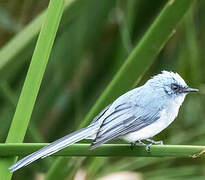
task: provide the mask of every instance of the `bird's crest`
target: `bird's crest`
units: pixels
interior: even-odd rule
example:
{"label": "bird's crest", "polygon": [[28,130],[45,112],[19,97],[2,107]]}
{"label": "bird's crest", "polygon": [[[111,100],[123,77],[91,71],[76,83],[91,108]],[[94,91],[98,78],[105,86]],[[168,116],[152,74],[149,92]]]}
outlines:
{"label": "bird's crest", "polygon": [[183,79],[178,73],[171,72],[163,70],[160,74],[153,76],[148,82],[156,84],[167,84],[176,83],[183,87],[187,86],[186,82]]}

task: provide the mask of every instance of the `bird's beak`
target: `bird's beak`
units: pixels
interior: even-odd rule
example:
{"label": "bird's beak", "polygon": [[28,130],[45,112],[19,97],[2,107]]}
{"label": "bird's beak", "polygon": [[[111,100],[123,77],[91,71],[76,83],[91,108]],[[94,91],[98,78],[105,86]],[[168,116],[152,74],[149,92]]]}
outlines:
{"label": "bird's beak", "polygon": [[190,92],[198,92],[200,90],[193,88],[191,88],[187,87],[189,88],[185,88],[184,87],[183,92],[187,93]]}

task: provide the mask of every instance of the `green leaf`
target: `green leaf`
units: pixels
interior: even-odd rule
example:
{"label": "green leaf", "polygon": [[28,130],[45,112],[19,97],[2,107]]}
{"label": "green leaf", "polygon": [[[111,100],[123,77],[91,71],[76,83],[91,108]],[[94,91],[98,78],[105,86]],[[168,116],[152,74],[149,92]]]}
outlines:
{"label": "green leaf", "polygon": [[[17,106],[12,122],[7,139],[6,138],[6,143],[17,142],[22,142],[24,138],[28,125],[34,106],[36,99],[41,83],[46,67],[51,50],[59,24],[61,17],[63,13],[64,4],[64,0],[54,1],[56,0],[51,0],[49,4],[45,20],[41,29],[37,43],[34,52],[31,62],[23,87]],[[16,161],[16,157],[7,158],[1,159],[0,164],[0,171],[1,177],[6,180],[11,178],[12,174],[9,172],[8,167]]]}
{"label": "green leaf", "polygon": [[[98,157],[117,157],[121,156],[130,157],[180,157],[191,158],[204,157],[205,153],[205,146],[178,145],[152,145],[149,152],[146,151],[145,147],[141,146],[135,146],[133,150],[130,148],[130,144],[105,144],[91,151],[89,148],[90,144],[83,144],[77,143],[75,144],[70,146],[52,155],[53,156],[75,156]],[[40,149],[49,144],[47,143],[10,143],[4,144],[0,143],[0,156],[23,156],[31,154],[31,153]]]}

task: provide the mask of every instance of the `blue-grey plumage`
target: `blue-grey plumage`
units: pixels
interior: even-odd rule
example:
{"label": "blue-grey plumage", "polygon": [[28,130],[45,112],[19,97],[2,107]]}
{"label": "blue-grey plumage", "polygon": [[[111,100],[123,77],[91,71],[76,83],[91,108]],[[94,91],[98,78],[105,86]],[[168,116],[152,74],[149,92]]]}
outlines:
{"label": "blue-grey plumage", "polygon": [[118,98],[111,104],[106,107],[91,123],[88,127],[81,129],[70,134],[31,154],[20,160],[9,168],[11,172],[13,172],[27,165],[40,158],[46,157],[83,139],[92,139],[91,150],[113,139],[120,138],[132,143],[143,144],[140,140],[147,140],[148,142],[155,143],[151,138],[160,132],[173,122],[177,115],[180,107],[184,99],[188,92],[199,91],[196,89],[189,88],[185,82],[177,73],[162,71],[162,73],[153,77],[142,86],[134,89],[124,94]]}

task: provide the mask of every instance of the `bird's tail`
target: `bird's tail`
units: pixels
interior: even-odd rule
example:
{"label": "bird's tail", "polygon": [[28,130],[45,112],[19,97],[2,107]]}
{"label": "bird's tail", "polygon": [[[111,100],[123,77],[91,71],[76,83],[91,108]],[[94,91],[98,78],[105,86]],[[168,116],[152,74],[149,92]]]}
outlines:
{"label": "bird's tail", "polygon": [[100,126],[96,123],[94,123],[89,126],[85,128],[78,130],[59,139],[39,150],[27,156],[20,160],[10,167],[9,168],[10,171],[13,172],[21,168],[22,167],[26,166],[31,163],[35,161],[40,158],[44,158],[62,149],[75,143],[79,141],[95,134],[96,134],[97,131],[99,127]]}

